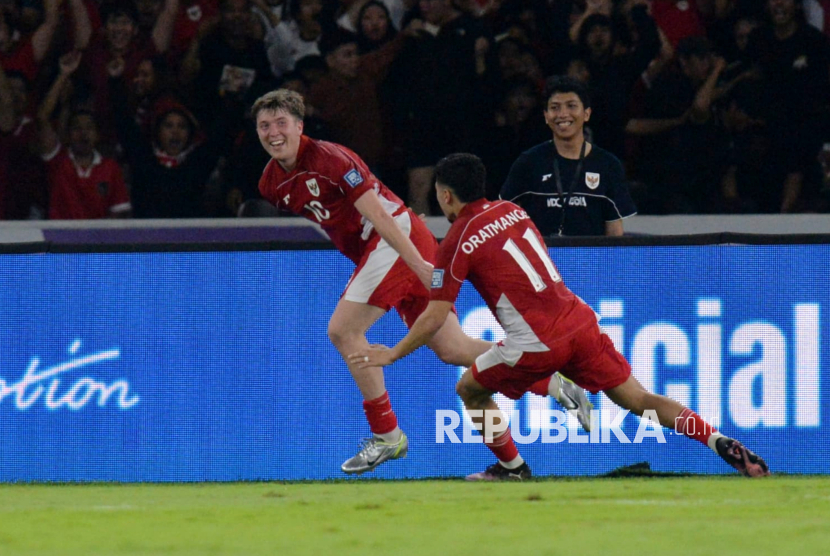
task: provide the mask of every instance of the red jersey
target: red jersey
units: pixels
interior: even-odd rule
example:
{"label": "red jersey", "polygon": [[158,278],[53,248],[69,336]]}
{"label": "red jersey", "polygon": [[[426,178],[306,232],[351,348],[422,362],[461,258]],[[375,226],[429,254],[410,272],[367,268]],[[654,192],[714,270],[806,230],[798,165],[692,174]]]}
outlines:
{"label": "red jersey", "polygon": [[511,202],[480,200],[466,204],[440,244],[432,282],[431,299],[454,302],[464,280],[468,279],[480,294],[506,333],[505,343],[526,351],[543,351],[589,322],[597,322],[594,311],[567,288],[550,257],[541,235],[524,210]]}
{"label": "red jersey", "polygon": [[49,219],[97,219],[109,217],[110,212],[126,211],[130,209],[130,203],[121,168],[114,159],[103,157],[96,151],[92,165],[85,169],[77,166],[71,153],[67,148],[59,147],[55,152],[44,157],[48,165],[50,192]]}
{"label": "red jersey", "polygon": [[371,223],[355,208],[354,203],[369,190],[375,190],[385,210],[394,217],[407,209],[402,201],[377,178],[372,174],[364,162],[354,152],[343,146],[302,136],[297,157],[297,165],[293,171],[287,173],[274,159],[268,162],[259,183],[259,190],[264,198],[279,208],[304,217],[319,224],[331,239],[337,249],[356,264],[360,261],[369,241],[375,232]]}

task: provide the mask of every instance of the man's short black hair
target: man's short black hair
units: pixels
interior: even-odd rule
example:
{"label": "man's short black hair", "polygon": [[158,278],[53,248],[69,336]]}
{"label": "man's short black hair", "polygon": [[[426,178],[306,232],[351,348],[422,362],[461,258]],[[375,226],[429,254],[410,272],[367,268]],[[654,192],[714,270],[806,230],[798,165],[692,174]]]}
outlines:
{"label": "man's short black hair", "polygon": [[127,16],[133,23],[137,25],[139,18],[138,10],[132,0],[109,0],[102,4],[100,11],[101,20],[103,24],[106,24],[109,19],[119,16]]}
{"label": "man's short black hair", "polygon": [[596,27],[606,27],[612,32],[612,38],[615,31],[613,21],[611,17],[600,13],[593,13],[584,20],[579,32],[577,43],[580,47],[586,47],[588,34]]}
{"label": "man's short black hair", "polygon": [[545,85],[544,92],[545,108],[552,96],[558,93],[575,93],[579,98],[582,103],[584,108],[587,109],[591,107],[591,98],[587,86],[577,79],[564,75],[558,75],[547,78]]}
{"label": "man's short black hair", "polygon": [[327,56],[342,46],[350,44],[358,45],[358,36],[354,33],[339,27],[336,27],[323,33],[319,41],[318,46],[322,56]]}
{"label": "man's short black hair", "polygon": [[451,189],[460,201],[466,203],[472,202],[485,197],[486,177],[486,169],[480,158],[475,155],[467,153],[455,153],[442,158],[435,166],[435,180],[443,186]]}
{"label": "man's short black hair", "polygon": [[712,45],[706,37],[698,36],[685,37],[678,42],[676,49],[676,53],[679,58],[688,59],[692,57],[705,58],[710,55],[713,51]]}
{"label": "man's short black hair", "polygon": [[78,119],[82,117],[89,117],[93,122],[96,126],[97,130],[98,124],[96,119],[95,114],[91,109],[87,108],[77,108],[72,110],[69,116],[67,124],[67,128],[70,129],[76,124]]}

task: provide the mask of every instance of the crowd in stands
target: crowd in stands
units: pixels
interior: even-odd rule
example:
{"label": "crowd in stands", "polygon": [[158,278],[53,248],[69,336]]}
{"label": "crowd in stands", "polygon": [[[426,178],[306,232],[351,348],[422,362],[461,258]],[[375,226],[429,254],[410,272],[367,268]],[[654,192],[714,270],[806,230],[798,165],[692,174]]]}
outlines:
{"label": "crowd in stands", "polygon": [[542,115],[541,87],[547,75],[568,74],[587,83],[593,95],[592,115],[586,129],[589,139],[622,159],[639,214],[830,212],[830,0],[0,0],[0,219],[176,218],[237,216],[245,201],[259,198],[258,180],[269,157],[260,146],[248,109],[259,95],[279,87],[297,90],[306,98],[305,134],[343,144],[358,153],[375,173],[418,213],[434,214],[433,165],[445,154],[461,151],[479,154],[488,168],[488,196],[495,199],[513,162],[521,152],[551,137]]}

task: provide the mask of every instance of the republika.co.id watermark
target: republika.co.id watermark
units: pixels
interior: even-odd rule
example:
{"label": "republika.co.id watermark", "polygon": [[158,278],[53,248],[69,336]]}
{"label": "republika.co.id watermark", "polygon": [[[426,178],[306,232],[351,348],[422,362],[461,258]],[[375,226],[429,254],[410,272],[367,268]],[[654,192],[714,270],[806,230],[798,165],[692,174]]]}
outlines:
{"label": "republika.co.id watermark", "polygon": [[[644,411],[633,440],[622,430],[624,419],[631,413],[627,410],[621,410],[616,413],[606,426],[602,426],[599,411],[591,410],[591,431],[587,432],[578,424],[575,414],[560,410],[546,409],[532,409],[529,422],[539,425],[531,427],[527,434],[522,431],[519,410],[514,410],[506,414],[500,410],[468,410],[469,418],[464,417],[455,410],[436,410],[436,428],[435,439],[436,443],[444,443],[445,439],[452,443],[476,443],[489,442],[506,431],[509,425],[514,441],[519,444],[528,444],[541,441],[543,443],[610,443],[612,436],[620,443],[627,444],[631,443],[638,444],[647,439],[654,438],[658,444],[667,442],[655,410]],[[682,434],[679,420],[671,434]],[[461,435],[459,439],[459,426]]]}

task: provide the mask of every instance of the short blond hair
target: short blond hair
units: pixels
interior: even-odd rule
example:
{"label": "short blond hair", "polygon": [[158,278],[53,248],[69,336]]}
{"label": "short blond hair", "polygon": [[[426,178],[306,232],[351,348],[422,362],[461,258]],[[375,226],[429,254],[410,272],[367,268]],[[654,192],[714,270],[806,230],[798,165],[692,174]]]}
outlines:
{"label": "short blond hair", "polygon": [[260,97],[252,104],[251,114],[255,120],[261,111],[275,111],[282,110],[300,120],[304,120],[305,111],[304,100],[301,94],[288,89],[279,89],[271,91]]}

